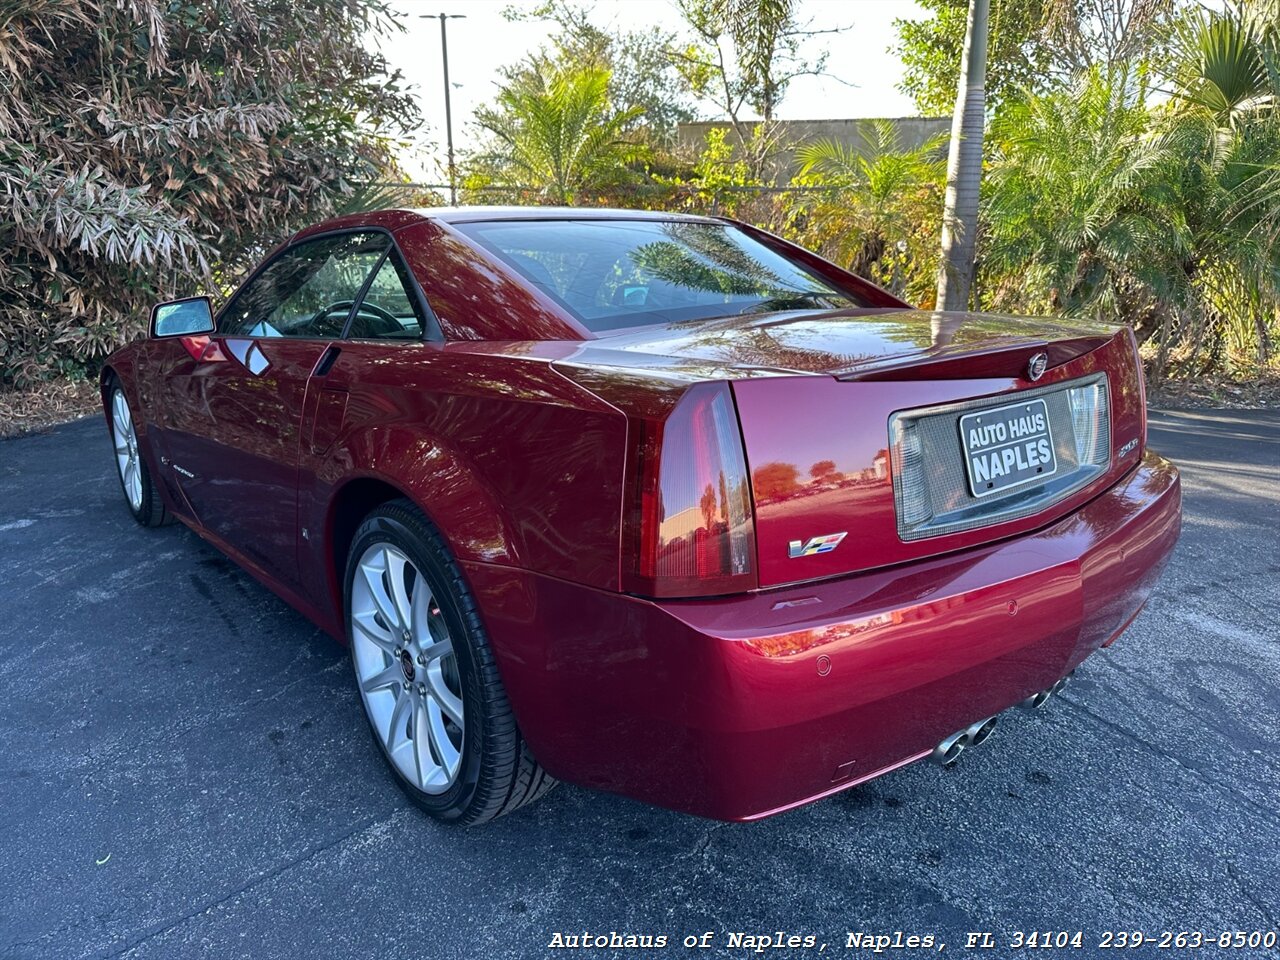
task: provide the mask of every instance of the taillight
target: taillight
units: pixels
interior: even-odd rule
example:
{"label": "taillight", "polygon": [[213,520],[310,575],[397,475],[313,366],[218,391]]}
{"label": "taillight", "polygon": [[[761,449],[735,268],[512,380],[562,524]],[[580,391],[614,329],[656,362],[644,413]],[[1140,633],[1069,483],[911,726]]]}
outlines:
{"label": "taillight", "polygon": [[753,560],[754,545],[750,482],[733,398],[728,383],[709,383],[692,386],[664,421],[642,421],[635,450],[636,483],[627,519],[628,556],[624,588],[636,593],[656,597],[702,596],[746,591],[757,586]]}

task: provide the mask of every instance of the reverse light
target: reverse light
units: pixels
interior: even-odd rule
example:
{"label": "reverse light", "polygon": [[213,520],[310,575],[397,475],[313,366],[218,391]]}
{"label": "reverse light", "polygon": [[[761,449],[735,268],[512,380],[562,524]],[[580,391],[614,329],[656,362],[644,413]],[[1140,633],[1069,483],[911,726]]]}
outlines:
{"label": "reverse light", "polygon": [[900,500],[897,506],[900,523],[915,526],[929,519],[932,513],[930,500],[924,477],[923,460],[923,451],[916,423],[908,421],[900,424],[898,453],[899,459],[898,469],[901,480],[896,489]]}
{"label": "reverse light", "polygon": [[1110,452],[1110,416],[1106,381],[1101,379],[1093,382],[1073,387],[1067,391],[1078,463],[1085,465],[1103,465],[1107,463]]}
{"label": "reverse light", "polygon": [[637,484],[627,520],[632,568],[626,572],[627,590],[653,597],[705,596],[751,590],[757,585],[753,562],[754,538],[750,483],[735,405],[728,383],[710,383],[691,386],[664,422],[645,421],[641,426],[635,454]]}

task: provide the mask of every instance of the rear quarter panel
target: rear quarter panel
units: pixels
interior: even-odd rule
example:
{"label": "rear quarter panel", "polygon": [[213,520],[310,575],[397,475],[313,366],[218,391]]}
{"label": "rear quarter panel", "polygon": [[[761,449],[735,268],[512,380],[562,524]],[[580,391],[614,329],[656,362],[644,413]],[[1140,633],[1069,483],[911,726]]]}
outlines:
{"label": "rear quarter panel", "polygon": [[[520,567],[606,589],[617,589],[626,420],[618,411],[554,372],[547,361],[522,357],[508,345],[507,354],[473,353],[464,345],[347,343],[330,376],[348,391],[340,425],[324,425],[334,439],[330,445],[304,440],[300,466],[300,524],[332,535],[334,500],[345,485],[364,476],[379,479],[409,496],[438,528],[459,561]],[[330,597],[336,612],[342,590],[324,553],[313,550],[304,553],[305,575],[317,597]]]}

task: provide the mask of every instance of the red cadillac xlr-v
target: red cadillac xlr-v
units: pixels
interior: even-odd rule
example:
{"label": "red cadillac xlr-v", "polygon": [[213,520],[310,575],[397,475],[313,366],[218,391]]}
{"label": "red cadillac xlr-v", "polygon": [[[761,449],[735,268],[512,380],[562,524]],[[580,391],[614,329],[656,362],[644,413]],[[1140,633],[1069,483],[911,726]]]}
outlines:
{"label": "red cadillac xlr-v", "polygon": [[148,336],[109,357],[101,387],[123,493],[136,520],[148,526],[179,518],[327,631],[349,644],[356,682],[375,740],[402,787],[430,814],[472,824],[515,810],[562,779],[708,817],[745,821],[790,809],[930,755],[945,763],[990,734],[996,715],[1014,704],[1040,704],[1088,655],[1112,642],[1140,611],[1179,536],[1181,491],[1175,467],[1146,448],[1145,390],[1130,331],[1091,323],[921,311],[805,250],[733,220],[625,211],[481,208],[373,213],[339,219],[303,231],[272,252],[215,316],[204,297],[157,305]]}

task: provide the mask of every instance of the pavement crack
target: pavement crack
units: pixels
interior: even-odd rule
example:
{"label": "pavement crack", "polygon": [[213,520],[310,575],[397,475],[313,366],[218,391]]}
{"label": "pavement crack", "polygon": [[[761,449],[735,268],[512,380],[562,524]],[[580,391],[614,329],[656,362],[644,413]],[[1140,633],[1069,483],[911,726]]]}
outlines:
{"label": "pavement crack", "polygon": [[1280,927],[1280,923],[1271,911],[1270,907],[1256,897],[1252,889],[1240,875],[1234,862],[1227,860],[1226,871],[1239,888],[1241,895],[1259,910],[1260,914],[1266,921],[1264,925],[1273,928]]}
{"label": "pavement crack", "polygon": [[311,845],[298,855],[255,876],[222,895],[204,903],[171,920],[156,924],[144,931],[140,937],[114,952],[104,952],[98,955],[104,959],[120,957],[198,916],[213,911],[225,903],[315,857],[346,842],[355,836],[395,816],[407,808],[400,806],[387,813],[363,818],[341,835],[318,844]]}
{"label": "pavement crack", "polygon": [[1268,821],[1280,825],[1280,817],[1276,813],[1229,786],[1208,776],[1198,768],[1187,763],[1184,758],[1145,739],[1136,733],[1098,714],[1080,702],[1059,694],[1059,700],[1121,737],[1131,741],[1152,754],[1173,763],[1186,771],[1211,790],[1225,794],[1241,805],[1247,807]]}
{"label": "pavement crack", "polygon": [[[1150,700],[1157,700],[1163,705],[1193,719],[1206,729],[1216,733],[1229,743],[1234,743],[1239,746],[1240,733],[1226,729],[1220,724],[1206,718],[1203,712],[1199,712],[1168,695],[1161,687],[1151,681],[1147,675],[1122,665],[1115,657],[1101,661],[1106,670],[1118,672],[1136,686],[1145,691]],[[1275,770],[1280,771],[1280,764],[1273,760],[1266,754],[1255,752],[1254,761]],[[1243,749],[1254,749],[1251,745]],[[1258,743],[1259,748],[1265,744]]]}
{"label": "pavement crack", "polygon": [[[708,865],[708,857],[715,834],[735,824],[727,822],[719,822],[709,825],[692,849],[676,858],[672,866],[694,861],[694,866],[688,881],[689,887],[694,887]],[[677,905],[677,898],[674,898],[667,911],[668,922],[672,919]],[[714,913],[713,918],[720,925],[720,917]],[[673,885],[673,889],[677,889],[680,885]]]}

